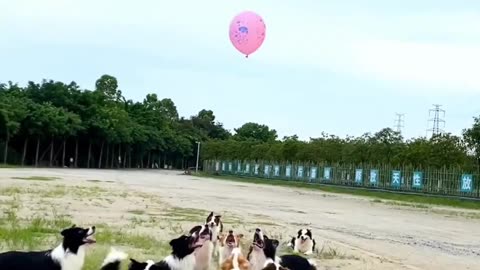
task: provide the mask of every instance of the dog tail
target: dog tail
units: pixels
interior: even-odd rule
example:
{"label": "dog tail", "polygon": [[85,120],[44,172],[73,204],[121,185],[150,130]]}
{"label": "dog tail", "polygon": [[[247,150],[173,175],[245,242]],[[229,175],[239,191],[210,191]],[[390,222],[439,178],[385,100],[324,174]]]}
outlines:
{"label": "dog tail", "polygon": [[102,264],[101,270],[119,270],[121,262],[127,258],[128,256],[127,254],[121,251],[119,251],[112,247],[109,253],[104,260]]}

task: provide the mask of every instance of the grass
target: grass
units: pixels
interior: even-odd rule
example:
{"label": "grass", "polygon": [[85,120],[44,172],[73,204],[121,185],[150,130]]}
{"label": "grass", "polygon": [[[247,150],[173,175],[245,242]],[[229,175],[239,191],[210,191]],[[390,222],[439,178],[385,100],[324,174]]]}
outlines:
{"label": "grass", "polygon": [[126,212],[136,215],[143,215],[146,213],[144,212],[146,211],[137,209],[135,210],[129,210]]}
{"label": "grass", "polygon": [[21,166],[15,165],[5,164],[1,163],[0,166],[0,168],[18,168]]}
{"label": "grass", "polygon": [[56,177],[52,177],[38,176],[31,176],[29,177],[12,177],[12,179],[24,180],[39,181],[51,181],[56,180],[61,178]]}
{"label": "grass", "polygon": [[165,210],[165,211],[162,215],[166,216],[169,220],[174,221],[181,221],[200,222],[204,220],[205,220],[209,213],[208,211],[190,208],[170,207]]}
{"label": "grass", "polygon": [[398,201],[407,203],[436,205],[468,209],[480,210],[480,201],[465,200],[458,198],[453,198],[435,197],[410,194],[403,194],[380,191],[367,190],[343,187],[339,187],[316,184],[312,184],[304,182],[288,181],[271,179],[255,178],[248,178],[233,176],[219,176],[202,173],[195,175],[201,177],[206,177],[221,180],[258,184],[288,187],[300,188],[314,190],[318,190],[331,193],[343,194],[347,194],[373,198],[375,202],[379,202],[375,200],[381,200]]}
{"label": "grass", "polygon": [[[60,242],[61,237],[59,232],[63,229],[72,226],[72,221],[62,216],[54,214],[53,219],[48,219],[41,217],[34,217],[27,219],[21,219],[17,217],[15,211],[7,211],[0,220],[0,251],[7,250],[44,250],[52,248]],[[111,246],[119,247],[119,249],[127,252],[131,256],[141,260],[156,258],[161,258],[169,253],[170,247],[167,242],[159,240],[149,235],[128,232],[108,227],[107,225],[99,225],[96,237],[97,243],[94,247],[95,251],[90,251],[88,255],[83,269],[88,270],[99,270],[102,262],[109,251]],[[127,263],[124,263],[121,268],[126,269]]]}

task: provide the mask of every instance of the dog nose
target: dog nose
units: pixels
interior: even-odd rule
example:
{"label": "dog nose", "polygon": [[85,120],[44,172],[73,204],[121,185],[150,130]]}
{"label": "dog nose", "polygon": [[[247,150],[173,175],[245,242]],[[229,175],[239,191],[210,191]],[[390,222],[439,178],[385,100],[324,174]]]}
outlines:
{"label": "dog nose", "polygon": [[261,230],[260,228],[256,228],[256,232],[258,233],[262,231]]}
{"label": "dog nose", "polygon": [[229,230],[229,234],[233,234],[233,230]]}
{"label": "dog nose", "polygon": [[95,226],[94,226],[91,227],[94,232],[96,228]]}

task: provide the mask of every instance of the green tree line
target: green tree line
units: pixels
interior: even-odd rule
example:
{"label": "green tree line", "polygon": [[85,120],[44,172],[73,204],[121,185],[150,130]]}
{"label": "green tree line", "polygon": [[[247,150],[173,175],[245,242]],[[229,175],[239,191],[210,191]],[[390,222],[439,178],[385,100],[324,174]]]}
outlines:
{"label": "green tree line", "polygon": [[[185,167],[193,158],[197,140],[203,142],[213,139],[224,140],[231,135],[221,124],[215,121],[215,116],[211,110],[202,110],[196,115],[187,118],[179,117],[176,106],[170,98],[159,99],[156,94],[148,94],[140,103],[126,99],[118,88],[117,78],[104,74],[96,82],[94,90],[81,89],[75,82],[67,83],[43,79],[41,83],[29,82],[25,88],[11,82],[0,84],[0,137],[1,155],[3,163],[40,166],[69,166],[93,168],[113,168],[126,167],[131,168],[170,165],[178,168]],[[74,164],[69,164],[72,157]]]}
{"label": "green tree line", "polygon": [[[29,82],[24,88],[11,82],[0,84],[0,155],[4,163],[35,166],[69,166],[93,168],[148,168],[167,165],[182,168],[194,165],[197,142],[202,142],[201,159],[256,160],[318,162],[352,164],[370,163],[375,164],[410,165],[421,167],[460,167],[466,169],[478,169],[480,162],[480,117],[476,117],[473,126],[465,128],[462,135],[443,134],[429,138],[422,137],[405,140],[401,135],[389,128],[357,137],[342,138],[322,133],[320,137],[301,142],[296,135],[278,138],[276,131],[265,125],[249,122],[230,132],[218,121],[212,111],[205,109],[188,118],[180,117],[173,101],[167,98],[161,99],[155,94],[149,94],[141,101],[133,101],[124,97],[115,77],[103,75],[96,81],[94,90],[81,89],[75,82],[67,83],[45,79],[41,83]],[[73,157],[73,165],[68,161]]]}

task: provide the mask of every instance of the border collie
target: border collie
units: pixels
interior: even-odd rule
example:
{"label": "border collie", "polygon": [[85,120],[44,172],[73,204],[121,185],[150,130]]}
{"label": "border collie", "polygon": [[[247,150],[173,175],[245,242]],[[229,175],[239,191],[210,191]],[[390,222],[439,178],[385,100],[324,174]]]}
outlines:
{"label": "border collie", "polygon": [[85,256],[85,250],[87,246],[96,242],[93,236],[95,232],[95,226],[84,228],[73,226],[63,230],[61,232],[63,239],[62,243],[53,249],[44,251],[29,251],[25,252],[19,251],[11,251],[0,254],[0,269],[11,270],[26,270],[30,269],[41,270],[81,270],[84,264]]}
{"label": "border collie", "polygon": [[177,238],[170,241],[170,245],[172,250],[171,254],[161,261],[156,263],[152,260],[148,260],[145,262],[139,262],[132,258],[130,258],[130,262],[128,270],[193,270],[195,266],[196,262],[194,254],[194,251],[202,246],[204,241],[200,237],[197,233],[194,233],[189,236],[183,235]]}
{"label": "border collie", "polygon": [[279,241],[275,239],[271,239],[264,235],[261,229],[257,228],[254,234],[252,246],[250,248],[247,258],[251,265],[251,270],[261,270],[267,267],[272,268],[272,261],[277,269],[281,267],[290,269],[301,270],[316,270],[316,266],[314,262],[298,255],[288,255],[276,256],[276,251],[279,244]]}
{"label": "border collie", "polygon": [[214,255],[219,257],[218,242],[220,235],[223,231],[223,223],[221,220],[221,215],[214,215],[214,212],[211,212],[207,217],[205,223],[209,225],[209,226],[212,231],[212,241],[214,248]]}
{"label": "border collie", "polygon": [[228,258],[229,258],[232,253],[233,250],[240,247],[240,239],[244,237],[244,235],[242,234],[234,234],[233,230],[229,230],[228,234],[222,234],[222,235],[219,240],[219,265],[223,265],[221,264]]}
{"label": "border collie", "polygon": [[299,252],[304,254],[307,255],[313,254],[315,250],[316,243],[314,239],[313,238],[312,233],[310,229],[300,229],[297,234],[297,237],[292,237],[292,239],[290,245],[293,248],[294,252]]}
{"label": "border collie", "polygon": [[228,258],[220,265],[220,269],[223,270],[250,270],[250,264],[248,261],[242,254],[240,247],[235,247],[232,251]]}
{"label": "border collie", "polygon": [[209,225],[207,224],[201,226],[199,225],[194,227],[190,230],[190,234],[195,234],[199,235],[200,240],[202,241],[203,245],[194,252],[196,263],[194,269],[197,270],[206,270],[210,269],[210,267],[212,260],[214,249],[214,245],[212,241],[213,237],[213,233]]}
{"label": "border collie", "polygon": [[101,270],[119,270],[120,268],[121,261],[125,260],[128,256],[126,253],[119,251],[112,247],[109,253],[104,260],[101,267]]}

